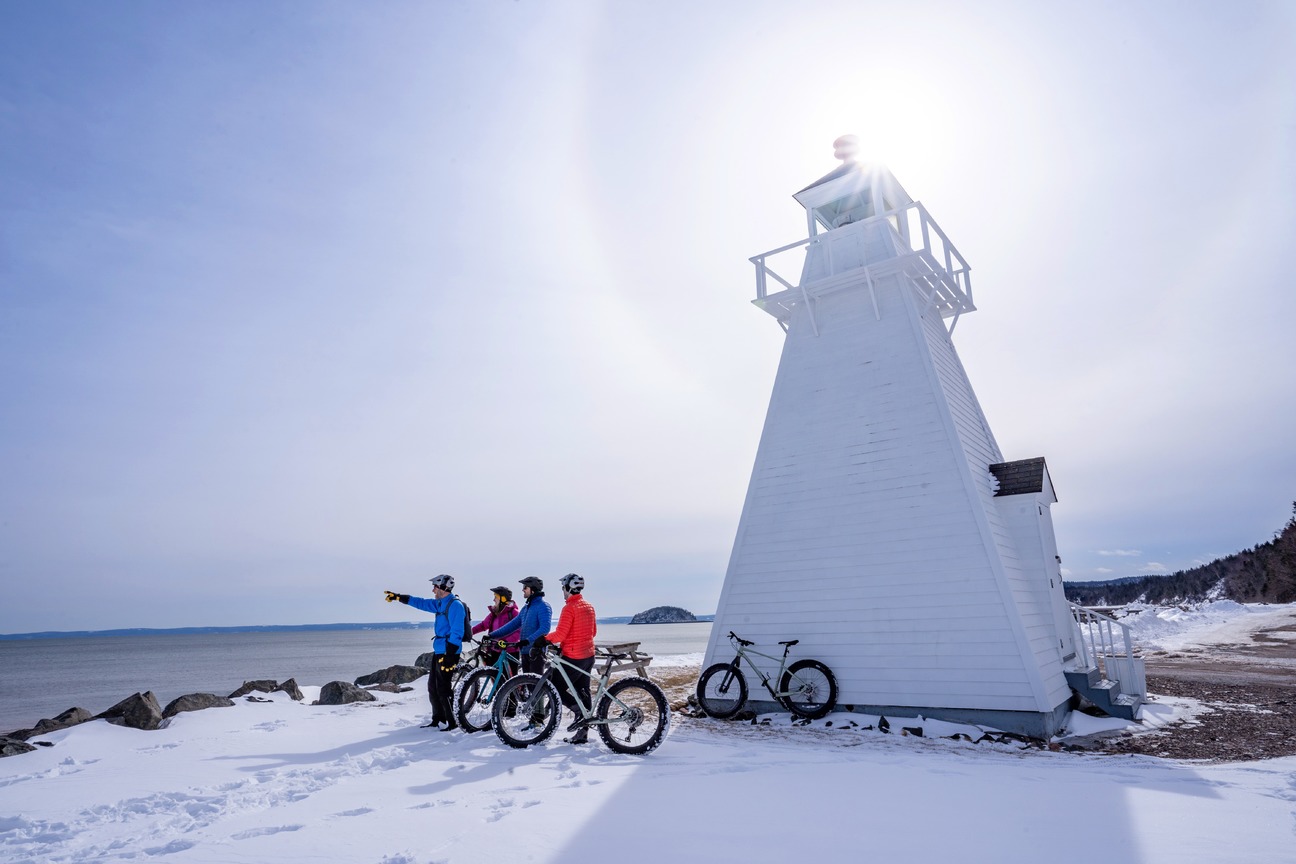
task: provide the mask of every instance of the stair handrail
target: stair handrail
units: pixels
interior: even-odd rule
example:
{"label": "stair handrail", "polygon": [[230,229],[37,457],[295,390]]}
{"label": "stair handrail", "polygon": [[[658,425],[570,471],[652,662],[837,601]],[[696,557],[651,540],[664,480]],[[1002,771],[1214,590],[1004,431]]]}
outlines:
{"label": "stair handrail", "polygon": [[[1135,645],[1129,626],[1112,617],[1067,600],[1072,612],[1081,659],[1090,668],[1098,668],[1105,678],[1139,687],[1142,677],[1138,672],[1135,662]],[[1122,650],[1118,653],[1114,628],[1120,628]]]}

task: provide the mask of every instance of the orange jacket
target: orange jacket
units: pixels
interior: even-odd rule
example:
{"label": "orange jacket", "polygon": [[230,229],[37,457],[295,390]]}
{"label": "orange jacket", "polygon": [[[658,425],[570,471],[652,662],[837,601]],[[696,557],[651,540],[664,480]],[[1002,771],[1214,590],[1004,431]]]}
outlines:
{"label": "orange jacket", "polygon": [[575,660],[585,659],[595,655],[594,640],[597,629],[595,610],[580,594],[573,594],[568,597],[561,612],[557,628],[545,637],[549,642],[561,645],[561,652],[564,657]]}

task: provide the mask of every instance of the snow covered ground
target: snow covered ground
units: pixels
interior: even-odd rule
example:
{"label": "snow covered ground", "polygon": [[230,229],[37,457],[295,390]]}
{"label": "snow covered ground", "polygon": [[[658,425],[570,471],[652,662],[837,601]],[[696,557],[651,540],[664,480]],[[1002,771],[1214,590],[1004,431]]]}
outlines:
{"label": "snow covered ground", "polygon": [[[146,733],[96,721],[43,737],[55,746],[0,761],[0,862],[88,862],[155,859],[170,862],[379,862],[407,864],[508,861],[813,861],[857,851],[871,860],[1034,862],[1291,862],[1296,848],[1296,757],[1223,766],[1021,748],[1017,745],[899,735],[899,720],[888,734],[862,728],[868,718],[838,714],[804,727],[776,715],[758,725],[676,717],[669,740],[648,757],[621,757],[597,745],[580,748],[558,742],[520,752],[502,746],[492,733],[442,733],[418,727],[426,719],[426,695],[419,691],[376,695],[379,702],[339,707],[309,706],[275,693],[272,701],[178,715],[166,729]],[[1210,610],[1194,622],[1181,623],[1174,639],[1212,639],[1227,623]],[[1156,705],[1147,723],[1161,725],[1191,706]],[[929,724],[927,736],[957,731]],[[302,687],[309,703],[319,687]]]}

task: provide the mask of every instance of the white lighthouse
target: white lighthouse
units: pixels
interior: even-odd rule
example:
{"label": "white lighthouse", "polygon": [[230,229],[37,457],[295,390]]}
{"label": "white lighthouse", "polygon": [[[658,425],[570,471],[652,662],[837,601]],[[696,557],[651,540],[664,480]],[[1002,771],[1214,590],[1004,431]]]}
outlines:
{"label": "white lighthouse", "polygon": [[1056,500],[1044,459],[1005,462],[950,338],[960,316],[974,310],[968,265],[920,203],[914,201],[886,168],[857,161],[852,138],[837,141],[839,167],[794,195],[807,212],[808,238],[756,257],[757,306],[774,317],[787,334],[704,665],[733,657],[725,637],[730,631],[761,644],[799,638],[796,656],[820,658],[834,670],[840,687],[838,709],[973,722],[1038,736],[1051,735],[1065,719],[1071,694],[1065,671],[1079,669],[1073,617],[1064,597],[1049,508]]}

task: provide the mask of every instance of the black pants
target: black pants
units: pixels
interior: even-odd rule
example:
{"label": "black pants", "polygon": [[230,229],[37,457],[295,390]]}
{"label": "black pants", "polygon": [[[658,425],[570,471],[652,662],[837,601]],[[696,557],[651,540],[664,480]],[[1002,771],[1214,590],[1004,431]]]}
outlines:
{"label": "black pants", "polygon": [[432,722],[436,724],[446,722],[452,727],[457,725],[451,705],[453,688],[451,682],[453,671],[442,671],[443,654],[434,654],[432,668],[430,672],[428,684],[430,701],[432,708]]}
{"label": "black pants", "polygon": [[[556,686],[563,704],[576,715],[581,716],[576,709],[575,699],[579,699],[587,714],[591,706],[590,685],[591,680],[589,676],[564,668],[561,672],[556,670],[551,679]],[[587,673],[592,671],[596,659],[592,657],[577,660],[564,657],[563,659]],[[575,692],[574,697],[563,676],[563,672],[572,679],[572,688]]]}
{"label": "black pants", "polygon": [[543,654],[532,656],[529,650],[523,649],[521,657],[521,664],[522,672],[539,675],[544,672],[545,662]]}

